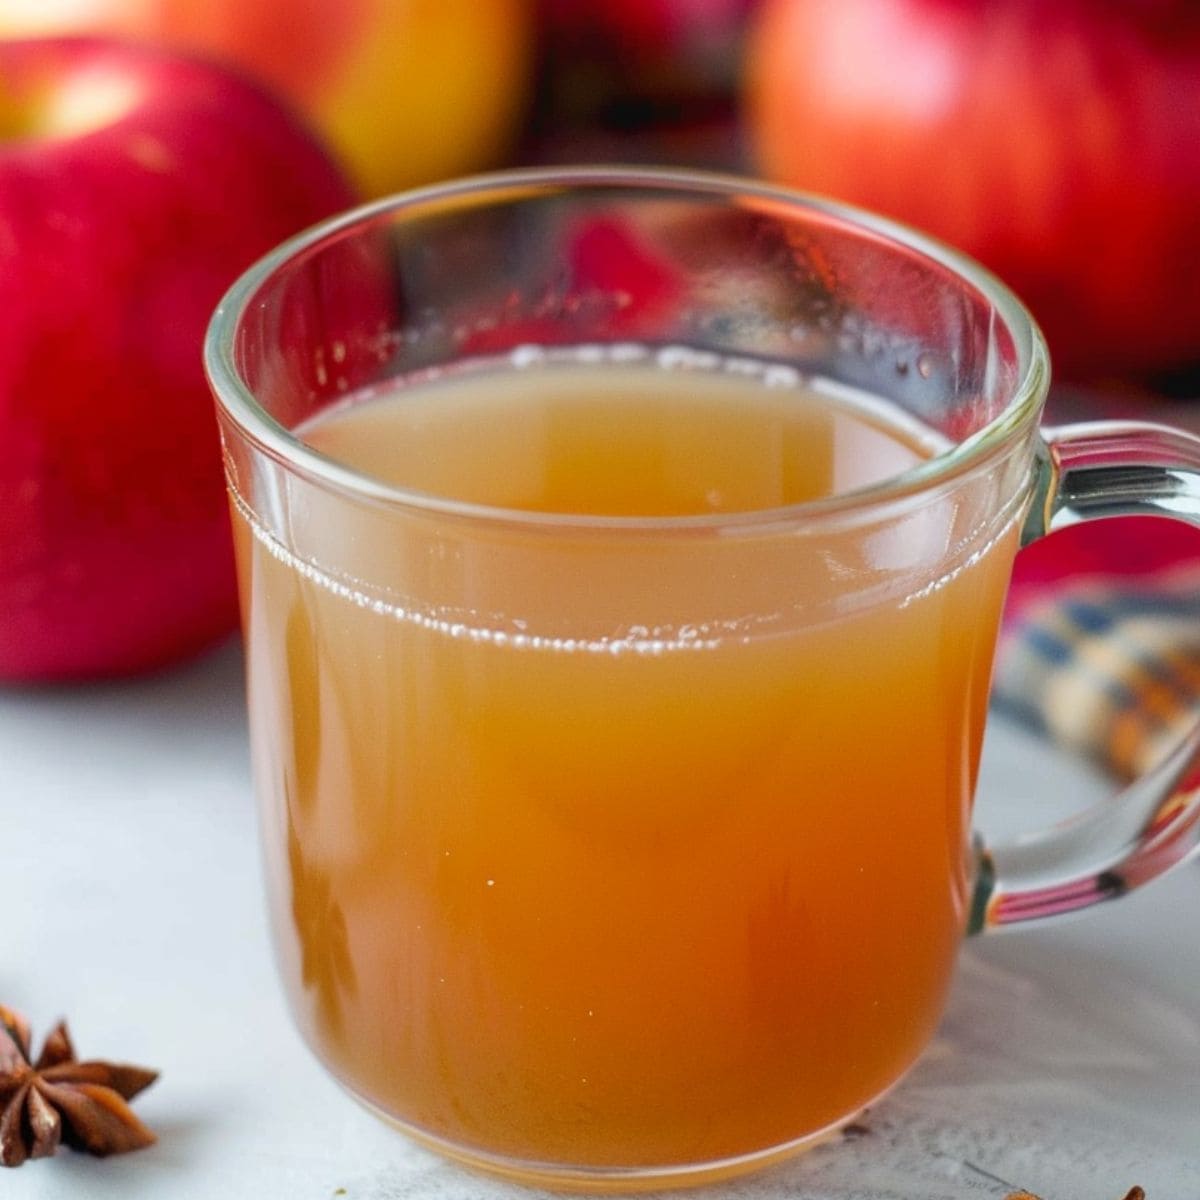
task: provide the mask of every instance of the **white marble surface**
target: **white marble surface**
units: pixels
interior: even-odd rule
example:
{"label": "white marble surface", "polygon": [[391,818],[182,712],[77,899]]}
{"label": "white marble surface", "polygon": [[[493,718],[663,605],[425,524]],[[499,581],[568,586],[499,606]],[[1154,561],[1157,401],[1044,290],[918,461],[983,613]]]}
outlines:
{"label": "white marble surface", "polygon": [[[318,1070],[287,1022],[266,943],[244,733],[238,646],[232,645],[191,667],[149,681],[81,689],[0,691],[0,1000],[28,1013],[39,1036],[58,1015],[67,1015],[82,1056],[121,1058],[161,1068],[163,1079],[135,1102],[138,1113],[161,1134],[157,1147],[101,1162],[67,1152],[0,1175],[3,1200],[295,1198],[299,1200],[510,1200],[530,1193],[475,1178],[417,1149],[358,1109]],[[941,1200],[1000,1197],[1019,1184],[1050,1200],[1118,1200],[1136,1182],[1152,1200],[1200,1199],[1200,865],[1192,864],[1146,892],[1066,925],[984,939],[965,948],[959,982],[940,1035],[917,1070],[865,1120],[868,1131],[748,1180],[697,1194],[764,1200]],[[1061,803],[1087,795],[1094,785],[1041,750],[1005,736],[992,739],[984,788],[982,824],[1005,822],[1040,794]]]}

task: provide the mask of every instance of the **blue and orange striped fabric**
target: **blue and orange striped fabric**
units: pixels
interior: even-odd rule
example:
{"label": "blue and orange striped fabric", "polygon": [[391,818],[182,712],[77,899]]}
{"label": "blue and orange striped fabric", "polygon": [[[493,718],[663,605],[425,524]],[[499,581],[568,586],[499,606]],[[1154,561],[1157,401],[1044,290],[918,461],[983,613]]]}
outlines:
{"label": "blue and orange striped fabric", "polygon": [[1064,583],[1023,604],[1006,628],[997,660],[993,705],[1042,732],[1058,745],[1083,754],[1118,779],[1130,779],[1161,759],[1200,714],[1200,563],[1192,558],[1142,577],[1086,578]]}

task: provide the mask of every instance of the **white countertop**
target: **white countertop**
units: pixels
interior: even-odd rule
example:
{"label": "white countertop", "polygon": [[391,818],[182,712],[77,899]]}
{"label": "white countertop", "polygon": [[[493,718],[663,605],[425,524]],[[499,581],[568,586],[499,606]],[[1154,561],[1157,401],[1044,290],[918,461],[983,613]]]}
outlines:
{"label": "white countertop", "polygon": [[[531,1193],[476,1178],[407,1143],[348,1100],[311,1059],[288,1022],[267,945],[244,730],[239,647],[235,643],[181,671],[134,683],[74,689],[0,691],[0,1001],[29,1015],[37,1042],[57,1016],[67,1016],[80,1057],[112,1058],[160,1068],[163,1078],[133,1104],[161,1141],[148,1151],[101,1161],[68,1152],[0,1174],[3,1200],[309,1198],[316,1200],[511,1200]],[[825,1147],[762,1175],[695,1194],[775,1200],[935,1200],[1003,1196],[1011,1184],[1053,1200],[1118,1200],[1139,1183],[1150,1200],[1199,1200],[1200,1171],[1200,864],[1191,864],[1161,883],[1087,918],[968,944],[955,994],[938,1039],[909,1079],[864,1119],[866,1134]],[[1094,793],[1095,783],[1048,751],[1001,730],[990,742],[980,816],[985,829],[1040,795],[1076,800]]]}

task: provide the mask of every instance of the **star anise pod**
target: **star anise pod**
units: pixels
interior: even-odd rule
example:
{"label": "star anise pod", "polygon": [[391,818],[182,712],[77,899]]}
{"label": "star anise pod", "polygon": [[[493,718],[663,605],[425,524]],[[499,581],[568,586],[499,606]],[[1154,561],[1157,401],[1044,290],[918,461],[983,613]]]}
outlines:
{"label": "star anise pod", "polygon": [[133,1113],[126,1102],[155,1081],[157,1072],[137,1067],[96,1061],[78,1062],[64,1022],[59,1022],[47,1036],[36,1062],[31,1059],[30,1027],[21,1015],[0,1005],[0,1166],[18,1167],[28,1159],[54,1155],[61,1141],[73,1149],[101,1156],[138,1149],[154,1143],[156,1137]]}

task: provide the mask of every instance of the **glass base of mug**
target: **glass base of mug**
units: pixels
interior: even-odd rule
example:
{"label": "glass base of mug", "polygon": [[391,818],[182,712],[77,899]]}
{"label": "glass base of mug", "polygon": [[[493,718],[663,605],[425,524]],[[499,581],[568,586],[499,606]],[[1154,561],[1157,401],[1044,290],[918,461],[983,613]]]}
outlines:
{"label": "glass base of mug", "polygon": [[790,1142],[727,1159],[676,1166],[575,1166],[507,1158],[462,1146],[437,1137],[392,1116],[347,1088],[348,1093],[374,1116],[422,1146],[470,1170],[521,1185],[553,1191],[592,1194],[619,1194],[695,1187],[757,1172],[799,1155],[838,1136],[841,1130],[861,1116],[877,1099],[824,1128]]}

